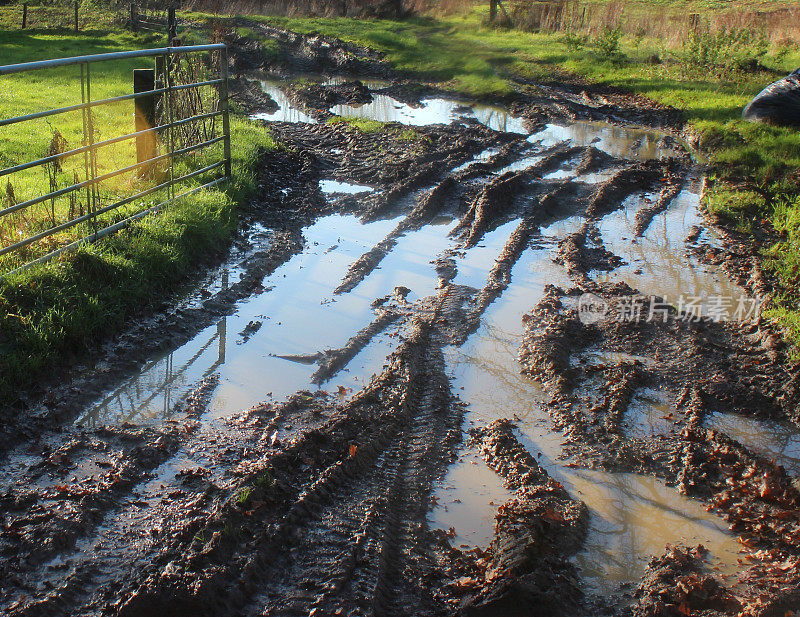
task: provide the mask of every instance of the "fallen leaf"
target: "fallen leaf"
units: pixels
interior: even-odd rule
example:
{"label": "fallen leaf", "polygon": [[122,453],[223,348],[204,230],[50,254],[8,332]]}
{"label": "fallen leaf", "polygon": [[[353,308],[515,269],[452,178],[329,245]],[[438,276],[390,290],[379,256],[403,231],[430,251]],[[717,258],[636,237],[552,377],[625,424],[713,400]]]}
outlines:
{"label": "fallen leaf", "polygon": [[357,451],[357,446],[353,444],[352,443],[349,447],[349,454],[350,458],[354,457]]}

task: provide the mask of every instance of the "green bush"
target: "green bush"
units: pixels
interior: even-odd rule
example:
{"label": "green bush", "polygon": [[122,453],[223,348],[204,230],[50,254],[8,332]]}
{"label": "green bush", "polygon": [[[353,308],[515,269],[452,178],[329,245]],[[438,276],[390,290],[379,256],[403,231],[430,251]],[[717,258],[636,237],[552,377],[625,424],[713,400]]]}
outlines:
{"label": "green bush", "polygon": [[744,72],[755,70],[760,66],[760,60],[769,50],[769,40],[764,30],[748,28],[723,28],[715,33],[705,30],[697,30],[690,33],[676,56],[685,74],[693,75],[712,75],[722,79],[731,79]]}
{"label": "green bush", "polygon": [[593,41],[593,46],[596,54],[601,60],[608,61],[620,60],[624,58],[624,54],[620,51],[620,41],[622,33],[620,25],[615,27],[605,26],[601,32]]}

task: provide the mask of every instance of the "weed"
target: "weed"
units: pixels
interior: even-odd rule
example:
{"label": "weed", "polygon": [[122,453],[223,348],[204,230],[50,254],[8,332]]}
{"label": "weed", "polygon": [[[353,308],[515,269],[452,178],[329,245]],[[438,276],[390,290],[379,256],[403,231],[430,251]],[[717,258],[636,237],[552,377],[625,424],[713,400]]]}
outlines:
{"label": "weed", "polygon": [[237,530],[231,522],[227,521],[224,526],[222,530],[222,537],[233,537],[238,536]]}
{"label": "weed", "polygon": [[713,33],[706,28],[690,32],[681,49],[676,55],[686,75],[714,75],[720,79],[733,79],[743,72],[756,70],[760,65],[760,60],[768,51],[769,41],[764,30],[757,30],[749,28],[723,28]]}
{"label": "weed", "polygon": [[579,34],[573,31],[567,31],[561,39],[567,49],[573,52],[577,51],[585,47],[588,43],[588,35],[583,34]]}
{"label": "weed", "polygon": [[263,488],[274,486],[275,480],[270,470],[265,470],[256,480],[256,486]]}
{"label": "weed", "polygon": [[603,61],[620,61],[625,57],[620,48],[620,41],[622,33],[620,26],[612,27],[606,25],[592,42],[592,45],[599,59]]}
{"label": "weed", "polygon": [[248,487],[242,490],[237,497],[237,502],[239,506],[244,506],[248,504],[253,489]]}

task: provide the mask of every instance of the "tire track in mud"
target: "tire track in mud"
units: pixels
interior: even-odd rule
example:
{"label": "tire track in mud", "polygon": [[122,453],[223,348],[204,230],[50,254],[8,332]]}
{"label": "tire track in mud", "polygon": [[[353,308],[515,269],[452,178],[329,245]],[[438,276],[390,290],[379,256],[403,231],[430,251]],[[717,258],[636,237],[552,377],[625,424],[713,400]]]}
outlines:
{"label": "tire track in mud", "polygon": [[[627,285],[596,284],[589,273],[618,265],[600,239],[596,223],[636,194],[658,187],[658,198],[636,214],[636,233],[641,236],[658,213],[668,208],[680,191],[687,172],[685,161],[622,162],[594,148],[561,143],[548,150],[480,128],[424,129],[441,143],[430,151],[422,142],[384,166],[375,165],[375,151],[387,135],[368,137],[341,126],[279,124],[275,132],[301,149],[316,181],[323,171],[347,181],[370,182],[386,190],[363,200],[343,199],[303,214],[300,223],[327,212],[356,212],[366,221],[403,213],[407,215],[383,240],[354,261],[335,293],[351,292],[397,247],[400,238],[442,216],[459,220],[452,233],[453,247],[433,257],[440,283],[434,294],[416,301],[377,299],[375,318],[340,347],[304,357],[319,362],[312,383],[328,381],[391,325],[400,323],[401,341],[384,370],[350,400],[302,391],[280,406],[266,403],[230,419],[218,432],[169,427],[146,434],[144,450],[174,429],[182,430],[133,482],[118,489],[105,509],[89,499],[77,501],[97,518],[78,531],[83,546],[58,548],[68,568],[43,572],[49,565],[19,563],[14,592],[40,596],[5,607],[11,616],[44,614],[148,616],[367,614],[379,615],[516,614],[526,610],[547,610],[549,614],[594,614],[579,591],[577,574],[565,558],[580,546],[586,531],[586,509],[544,471],[503,420],[477,434],[485,460],[516,494],[499,512],[495,538],[481,565],[441,541],[426,525],[435,481],[442,477],[457,451],[465,409],[451,391],[442,347],[464,344],[487,310],[512,285],[511,272],[544,223],[585,215],[583,227],[563,238],[549,256],[563,265],[577,287],[564,291],[548,285],[541,301],[524,319],[528,330],[519,353],[524,373],[542,382],[553,399],[548,411],[570,442],[567,452],[577,464],[597,464],[665,477],[704,499],[737,524],[767,515],[776,519],[748,538],[762,546],[778,546],[780,557],[795,558],[797,492],[788,476],[736,443],[702,428],[712,403],[741,397],[780,416],[796,401],[792,394],[779,403],[767,394],[783,374],[748,368],[740,379],[733,378],[735,361],[722,362],[737,333],[703,329],[669,330],[659,351],[670,363],[669,392],[686,417],[686,432],[657,442],[627,437],[624,418],[638,389],[665,376],[637,359],[576,365],[574,358],[593,346],[640,356],[652,350],[659,326],[627,332],[579,322],[573,298],[588,289],[608,299],[634,293]],[[501,225],[518,219],[480,289],[455,284],[459,259]],[[725,347],[712,360],[733,385],[730,391],[674,360],[688,349],[703,361],[711,343]],[[149,474],[167,465],[184,466],[184,458],[193,464],[165,481],[166,503],[141,505],[159,491]],[[453,592],[452,573],[461,567],[487,576],[469,593]],[[134,548],[122,547],[129,522],[158,529]],[[30,511],[29,497],[18,494],[1,497],[18,512]],[[741,344],[734,355],[758,363],[763,355]],[[647,584],[636,616],[653,613]],[[610,177],[593,184],[582,175],[615,169]],[[209,308],[231,309],[226,295],[209,303]],[[455,171],[488,147],[497,152]],[[242,286],[255,291],[261,281],[254,275]],[[347,151],[338,162],[329,151],[344,147]],[[567,177],[543,178],[554,170],[565,170]],[[52,455],[70,456],[69,442]],[[97,546],[96,564],[84,546]],[[77,495],[58,495],[62,502],[74,502]],[[517,162],[526,168],[503,172]],[[1,518],[5,534],[10,518]]]}
{"label": "tire track in mud", "polygon": [[[218,530],[235,526],[243,517],[233,497],[214,506],[199,529],[195,524],[187,555],[152,573],[119,609],[121,615],[149,615],[168,607],[175,614],[225,614],[230,611],[259,612],[274,607],[307,614],[316,607],[346,602],[373,606],[376,614],[404,613],[406,605],[415,610],[432,600],[419,596],[415,578],[398,585],[397,573],[416,568],[416,558],[411,554],[420,524],[424,526],[432,481],[445,470],[451,449],[460,437],[460,406],[451,404],[439,337],[429,322],[417,321],[387,371],[346,407],[322,432],[327,436],[344,431],[335,449],[345,453],[345,458],[333,460],[305,480],[280,478],[281,486],[296,485],[282,515],[269,517],[282,522],[257,531],[247,547],[233,550],[218,567],[228,574],[194,580],[190,564],[198,557],[226,550]],[[286,469],[278,460],[290,460],[313,444],[313,432],[296,438],[286,449],[266,456],[239,486],[247,485],[266,468],[273,468],[276,481]],[[271,581],[267,598],[257,593],[264,580]],[[186,553],[186,545],[178,552],[167,543],[161,547],[171,555]],[[231,593],[223,592],[224,580],[238,581]],[[336,564],[311,576],[315,564]],[[198,536],[210,537],[209,545],[197,544]],[[353,592],[342,600],[336,589]],[[311,581],[317,581],[316,593],[309,593]],[[285,587],[291,590],[290,598],[278,591]],[[433,323],[441,316],[436,310],[430,318]],[[154,557],[153,563],[164,563],[164,558]],[[345,543],[335,541],[336,537],[348,539]]]}
{"label": "tire track in mud", "polygon": [[[67,476],[70,469],[83,478],[73,476],[72,483],[64,477],[63,484],[54,484],[50,489],[66,495],[73,507],[71,512],[57,506],[51,510],[47,500],[48,489],[38,491],[32,517],[24,511],[15,517],[13,505],[9,510],[3,535],[3,554],[13,547],[23,564],[36,568],[26,573],[5,570],[3,580],[13,580],[18,591],[8,599],[4,607],[8,615],[36,615],[59,614],[66,603],[81,605],[80,598],[88,599],[109,572],[124,571],[131,557],[128,553],[131,537],[129,528],[135,519],[140,518],[139,537],[147,543],[151,538],[141,533],[144,523],[137,514],[154,512],[143,498],[143,491],[159,467],[175,459],[193,440],[198,424],[195,418],[203,413],[219,381],[213,375],[174,406],[184,414],[184,420],[172,423],[163,430],[122,428],[97,431],[91,438],[80,432],[49,456],[50,477]],[[63,575],[64,580],[42,598],[27,603],[23,597],[30,581],[58,580]],[[17,480],[17,485],[6,490],[2,498],[6,502],[19,500],[29,484],[36,487],[43,474],[32,467],[33,476]],[[138,549],[147,552],[147,548],[139,544]],[[109,546],[117,535],[116,546]],[[61,501],[63,497],[56,495],[54,500]],[[89,475],[95,469],[102,473]],[[63,565],[49,566],[57,562]]]}

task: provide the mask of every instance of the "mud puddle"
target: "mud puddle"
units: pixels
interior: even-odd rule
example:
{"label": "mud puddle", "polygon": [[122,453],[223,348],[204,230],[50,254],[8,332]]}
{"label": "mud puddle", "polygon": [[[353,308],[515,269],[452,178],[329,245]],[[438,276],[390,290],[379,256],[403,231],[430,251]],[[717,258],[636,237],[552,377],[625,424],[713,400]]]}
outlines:
{"label": "mud puddle", "polygon": [[693,229],[704,224],[698,208],[701,190],[699,181],[689,182],[687,187],[679,193],[668,209],[654,218],[643,235],[637,238],[636,229],[637,213],[654,202],[659,197],[652,193],[631,197],[622,208],[606,216],[597,226],[607,249],[622,259],[625,263],[608,274],[601,273],[596,276],[598,281],[622,281],[646,295],[658,295],[674,305],[681,298],[700,298],[707,304],[717,297],[735,299],[743,295],[744,291],[721,272],[703,264],[687,251],[685,240]]}
{"label": "mud puddle", "polygon": [[784,421],[765,419],[725,413],[713,413],[705,421],[706,426],[723,432],[757,453],[783,467],[794,478],[800,478],[800,434],[795,426],[788,422]]}
{"label": "mud puddle", "polygon": [[[361,78],[352,78],[360,80],[372,93],[372,102],[360,104],[341,104],[330,107],[328,111],[336,116],[386,122],[394,122],[411,126],[428,126],[438,124],[449,124],[458,120],[475,120],[496,131],[528,135],[529,131],[524,120],[514,116],[502,107],[441,98],[422,98],[418,104],[411,104],[400,101],[388,95],[374,92],[388,85],[386,81]],[[284,91],[289,82],[262,78],[259,82],[263,91],[277,103],[278,109],[273,112],[254,113],[253,118],[270,122],[280,121],[289,122],[316,123],[315,119],[300,109]],[[325,85],[340,85],[351,80],[347,76],[325,77],[314,75],[306,78]]]}
{"label": "mud puddle", "polygon": [[[454,390],[469,406],[465,430],[506,417],[516,420],[521,441],[552,476],[563,484],[571,494],[584,501],[590,512],[589,532],[584,546],[574,559],[586,584],[594,593],[609,594],[639,581],[652,555],[661,553],[666,544],[702,544],[710,550],[709,565],[730,576],[740,568],[740,547],[722,519],[706,511],[704,504],[684,497],[658,479],[626,473],[612,473],[571,467],[562,456],[562,436],[552,430],[550,417],[543,406],[546,397],[535,383],[520,375],[516,352],[524,329],[521,317],[540,299],[546,284],[567,285],[570,280],[564,268],[552,262],[552,246],[581,225],[580,217],[545,227],[511,272],[515,283],[485,314],[479,329],[461,348],[451,348],[446,356]],[[455,531],[454,545],[471,544],[486,548],[493,537],[494,517],[509,493],[501,484],[486,482],[486,466],[467,446],[436,492],[437,504],[431,515],[431,524],[437,528]],[[470,283],[488,275],[488,267],[502,248],[504,235],[490,235],[462,261]],[[645,430],[639,414],[656,417],[666,414],[663,402],[643,392],[630,414],[639,431]],[[594,360],[610,361],[608,356]]]}
{"label": "mud puddle", "polygon": [[675,139],[667,134],[633,127],[619,126],[606,123],[579,121],[567,125],[551,123],[546,125],[544,129],[534,133],[527,139],[531,142],[539,142],[544,146],[552,146],[567,139],[575,145],[586,146],[590,145],[616,158],[642,161],[680,156],[686,152]]}
{"label": "mud puddle", "polygon": [[[754,477],[766,486],[743,494],[784,497],[782,477],[762,460],[774,459],[796,476],[800,446],[796,427],[715,409],[703,416],[702,404],[722,391],[714,380],[694,380],[680,397],[651,381],[664,360],[646,345],[614,348],[614,343],[645,339],[653,332],[629,323],[606,327],[581,324],[572,308],[584,292],[678,296],[742,295],[743,291],[687,253],[686,237],[713,239],[698,211],[698,171],[679,143],[658,132],[594,123],[550,124],[528,138],[527,122],[498,108],[435,97],[408,104],[380,92],[388,83],[362,81],[371,91],[372,103],[332,106],[331,113],[413,125],[432,138],[398,146],[396,126],[368,135],[340,122],[322,125],[299,109],[285,82],[264,80],[263,86],[280,108],[261,119],[291,123],[271,127],[297,152],[273,163],[305,245],[294,242],[275,267],[252,275],[246,259],[269,249],[283,228],[254,225],[239,255],[206,279],[186,304],[218,311],[189,341],[154,355],[136,376],[109,389],[77,419],[80,426],[23,446],[7,459],[0,476],[10,488],[0,498],[13,510],[0,533],[10,614],[37,614],[30,590],[61,606],[77,598],[78,614],[140,615],[175,610],[184,614],[357,614],[370,606],[387,614],[456,614],[499,580],[486,575],[488,563],[502,584],[541,567],[540,597],[555,593],[559,615],[562,583],[608,597],[611,613],[623,615],[632,590],[668,544],[704,545],[714,575],[734,581],[742,571],[740,547],[714,497],[716,474],[740,473],[737,490]],[[609,465],[580,449],[610,450],[627,445],[651,449]],[[706,341],[687,324],[666,355],[682,357],[689,343],[699,350]],[[326,87],[347,91],[349,79],[318,78],[310,93],[328,102]],[[545,369],[521,373],[527,336],[537,345],[532,355]],[[527,544],[553,551],[534,563],[514,555]],[[216,297],[244,282],[248,291],[227,304]],[[495,420],[511,420],[494,434],[491,456],[484,440]],[[587,381],[555,394],[550,379]],[[584,423],[579,398],[588,390],[593,418]],[[717,433],[697,430],[702,424],[736,441],[707,444]],[[376,160],[394,170],[384,175],[375,172]],[[601,415],[614,406],[613,422]],[[702,454],[708,466],[692,466]]]}
{"label": "mud puddle", "polygon": [[418,106],[413,106],[383,94],[374,94],[372,102],[360,105],[337,105],[330,108],[330,112],[338,116],[374,120],[382,122],[393,122],[413,126],[425,126],[437,124],[448,124],[457,120],[474,119],[484,125],[497,131],[524,134],[529,133],[523,120],[513,116],[502,108],[459,101],[438,98],[422,99]]}

